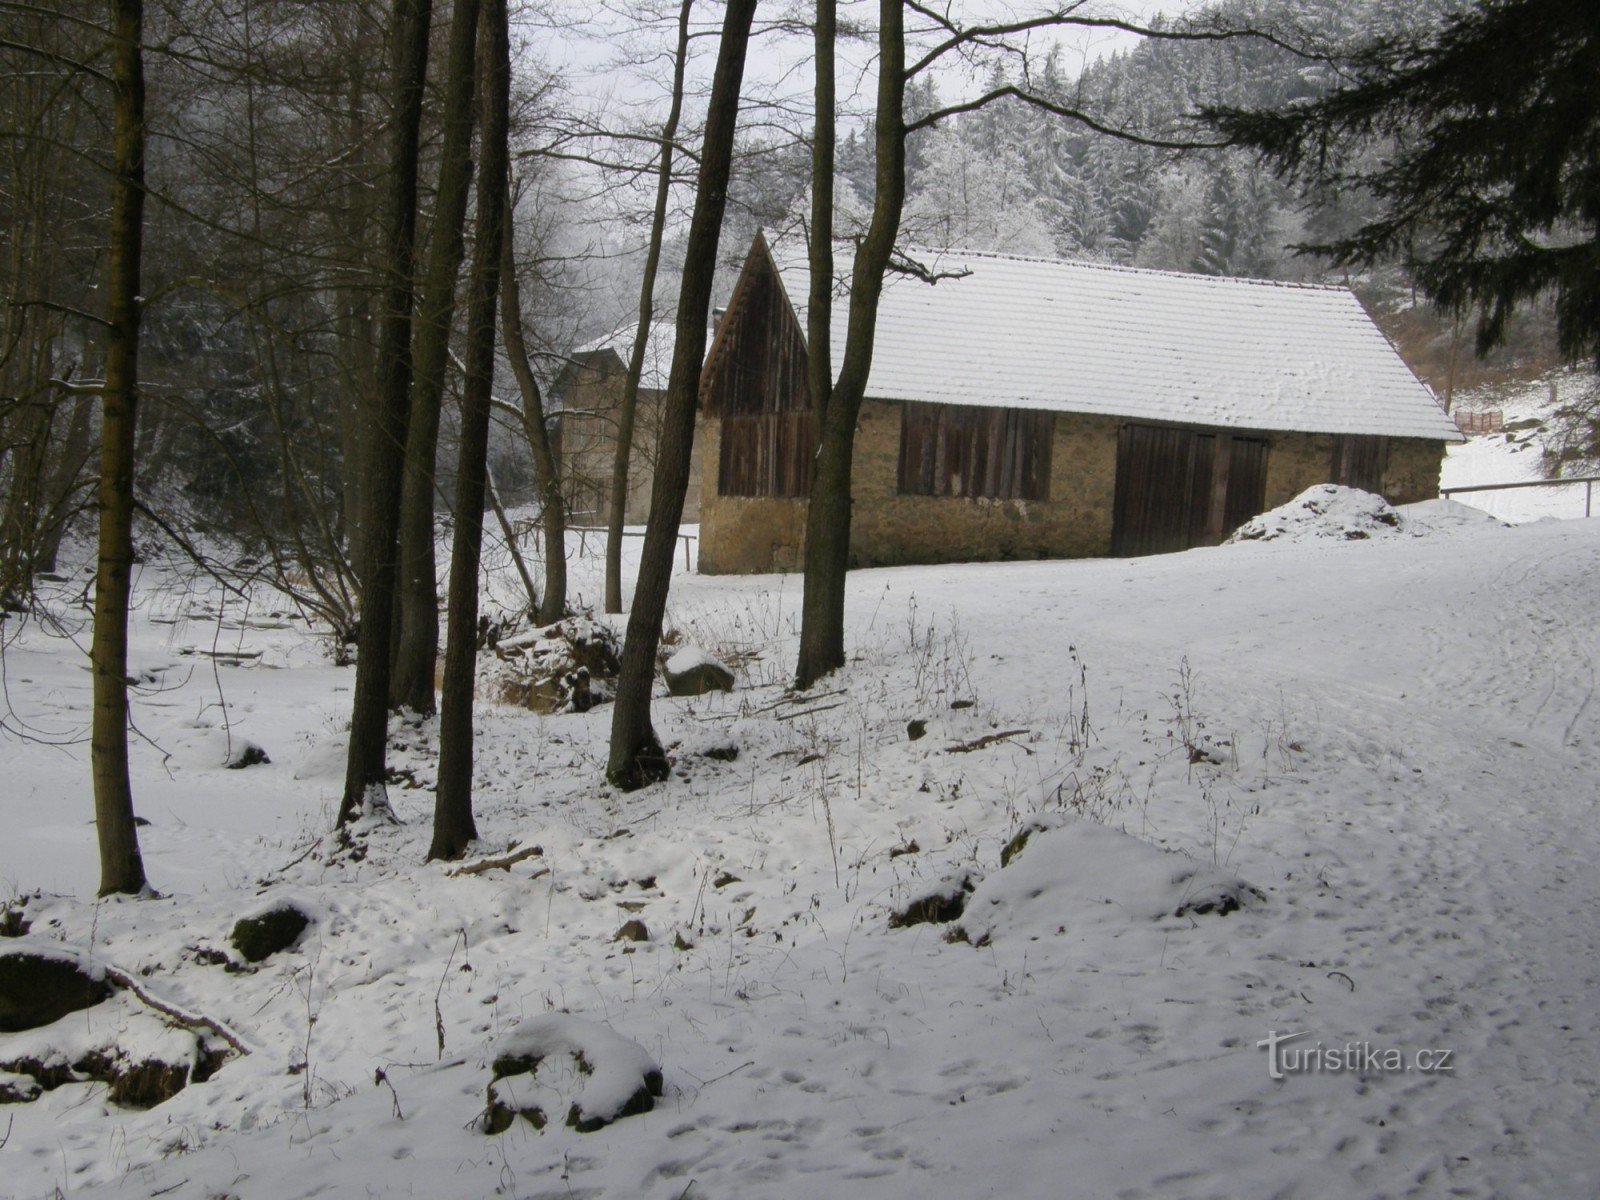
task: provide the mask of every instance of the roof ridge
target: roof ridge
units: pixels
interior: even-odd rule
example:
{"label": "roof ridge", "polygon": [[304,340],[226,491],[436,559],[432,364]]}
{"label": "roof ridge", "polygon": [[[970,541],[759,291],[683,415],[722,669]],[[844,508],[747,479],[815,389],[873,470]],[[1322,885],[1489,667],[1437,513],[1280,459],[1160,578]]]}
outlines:
{"label": "roof ridge", "polygon": [[1270,279],[1242,276],[1220,276],[1168,268],[1141,267],[1081,258],[1034,256],[995,251],[914,246],[896,247],[902,251],[929,255],[1009,261],[1047,266],[1071,266],[1114,273],[1213,281],[1222,284],[1237,284],[1317,291],[1350,292],[1348,285]]}

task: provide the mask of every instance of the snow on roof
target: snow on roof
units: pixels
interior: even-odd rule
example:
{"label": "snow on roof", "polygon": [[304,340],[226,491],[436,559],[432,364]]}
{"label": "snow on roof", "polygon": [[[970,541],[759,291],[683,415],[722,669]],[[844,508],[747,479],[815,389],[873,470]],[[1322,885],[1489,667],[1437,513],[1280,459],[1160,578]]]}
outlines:
{"label": "snow on roof", "polygon": [[[645,389],[663,391],[667,388],[676,336],[675,324],[670,321],[659,321],[652,325],[647,345],[639,387]],[[635,322],[627,324],[604,336],[578,347],[573,353],[573,358],[610,349],[627,367],[639,324]]]}
{"label": "snow on roof", "polygon": [[[912,249],[908,255],[938,274],[966,274],[932,283],[893,273],[885,281],[867,395],[877,398],[1041,409],[1244,429],[1384,435],[1459,442],[1461,436],[1425,385],[1413,375],[1349,289],[1186,274],[1062,260],[1040,260],[985,253]],[[784,285],[802,325],[808,287],[804,257],[777,259]],[[832,328],[835,367],[842,355],[848,300],[838,287]]]}

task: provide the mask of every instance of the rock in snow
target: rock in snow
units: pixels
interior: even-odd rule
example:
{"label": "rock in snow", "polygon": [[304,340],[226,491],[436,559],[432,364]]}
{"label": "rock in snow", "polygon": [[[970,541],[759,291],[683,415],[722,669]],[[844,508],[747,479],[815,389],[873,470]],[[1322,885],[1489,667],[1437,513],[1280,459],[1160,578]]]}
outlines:
{"label": "rock in snow", "polygon": [[0,1031],[22,1031],[47,1025],[72,1012],[97,1005],[112,993],[103,969],[87,956],[57,943],[30,937],[11,940],[0,949]]}
{"label": "rock in snow", "polygon": [[694,646],[687,646],[677,651],[668,661],[663,668],[670,695],[678,696],[698,696],[717,690],[728,692],[733,690],[735,678],[731,669],[706,651]]}
{"label": "rock in snow", "polygon": [[570,1056],[583,1079],[566,1115],[566,1123],[581,1132],[591,1132],[624,1117],[651,1111],[664,1086],[660,1068],[641,1046],[600,1024],[563,1013],[547,1013],[525,1020],[501,1038],[495,1044],[486,1128],[489,1133],[503,1132],[519,1114],[541,1129],[547,1121],[543,1106],[538,1101],[540,1089],[529,1086],[520,1100],[505,1081],[516,1076],[536,1076],[543,1061],[556,1056]]}
{"label": "rock in snow", "polygon": [[1057,828],[1032,831],[1024,849],[1012,855],[1008,866],[983,881],[968,900],[959,930],[976,946],[1011,935],[1035,937],[1074,932],[1106,920],[1147,921],[1190,914],[1226,914],[1264,897],[1260,891],[1222,871],[1205,867],[1185,855],[1167,851],[1118,830],[1088,820],[1068,819]]}

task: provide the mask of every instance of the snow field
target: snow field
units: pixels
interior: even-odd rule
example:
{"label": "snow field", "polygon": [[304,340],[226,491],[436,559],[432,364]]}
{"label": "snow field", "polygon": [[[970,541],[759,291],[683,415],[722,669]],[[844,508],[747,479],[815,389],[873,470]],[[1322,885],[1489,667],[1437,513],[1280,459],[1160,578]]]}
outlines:
{"label": "snow field", "polygon": [[[326,839],[340,784],[351,675],[264,595],[248,611],[165,567],[142,573],[134,665],[153,681],[136,699],[135,790],[151,877],[163,899],[95,901],[84,728],[89,680],[73,642],[38,625],[5,631],[6,728],[0,876],[41,937],[92,950],[177,1005],[226,1022],[253,1050],[148,1113],[109,1106],[102,1084],[72,1084],[1,1112],[0,1195],[726,1197],[1593,1195],[1600,1188],[1592,1002],[1600,962],[1595,675],[1600,525],[1581,521],[1506,528],[1434,505],[1425,535],[1356,541],[1290,538],[1155,558],[860,571],[850,577],[849,668],[803,698],[784,694],[800,600],[798,579],[680,577],[670,614],[684,641],[737,666],[739,691],[656,703],[657,730],[680,750],[667,785],[619,795],[601,783],[610,708],[546,716],[486,705],[478,714],[477,806],[485,856],[536,843],[543,853],[477,876],[425,863],[435,727],[394,724],[397,826],[374,828],[359,859]],[[666,1076],[656,1110],[584,1135],[553,1121],[487,1137],[480,1128],[497,1040],[545,1012],[567,1012],[635,1042]],[[1306,1043],[1451,1050],[1451,1072],[1322,1071],[1271,1080],[1261,1039],[1303,1030]],[[1004,909],[983,946],[947,942],[939,924],[889,930],[888,914],[943,878],[966,870]],[[291,894],[319,913],[298,947],[243,973],[210,963],[237,917]],[[1174,913],[1169,875],[1138,881],[1166,860],[1261,891],[1230,915]],[[64,1019],[71,1029],[149,1038],[149,1013],[121,1002]],[[262,745],[272,762],[232,772],[221,765],[237,736]],[[1038,816],[1055,825],[1001,870],[1000,848]],[[586,1081],[540,1071],[558,1114]],[[649,941],[614,941],[627,920],[644,921]],[[693,753],[734,743],[731,763]],[[80,621],[65,587],[54,611]]]}

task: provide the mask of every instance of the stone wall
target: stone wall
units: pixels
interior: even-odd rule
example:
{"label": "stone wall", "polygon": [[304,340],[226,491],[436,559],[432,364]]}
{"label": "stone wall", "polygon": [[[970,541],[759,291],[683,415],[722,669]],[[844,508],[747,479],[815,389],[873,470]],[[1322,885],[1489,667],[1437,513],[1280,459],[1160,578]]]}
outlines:
{"label": "stone wall", "polygon": [[1440,441],[1391,438],[1384,489],[1386,498],[1393,504],[1408,504],[1438,498],[1444,446]]}
{"label": "stone wall", "polygon": [[[618,419],[626,381],[626,369],[609,354],[591,364],[575,367],[563,382],[559,457],[568,503],[574,525],[602,526],[606,523]],[[637,407],[624,523],[644,524],[650,512],[656,451],[663,412],[664,392],[641,388]],[[698,517],[702,473],[697,456],[692,462],[682,521],[692,524]]]}
{"label": "stone wall", "polygon": [[[1117,422],[1108,418],[1061,414],[1056,417],[1049,502],[898,495],[897,485],[901,409],[895,403],[865,402],[856,435],[852,475],[853,512],[850,561],[852,566],[1093,556],[1109,553],[1114,492]],[[716,494],[720,422],[703,417],[697,433],[702,465],[700,571],[711,574],[799,570],[803,565],[805,500],[725,497]]]}
{"label": "stone wall", "polygon": [[[1055,421],[1049,501],[991,500],[899,495],[897,485],[901,409],[894,403],[867,401],[858,424],[852,475],[853,513],[850,562],[852,566],[1102,556],[1111,553],[1119,418],[1059,413]],[[803,567],[806,500],[724,497],[717,494],[720,422],[703,416],[696,434],[702,463],[699,569],[708,574],[794,571]],[[1334,442],[1330,435],[1277,433],[1269,435],[1265,507],[1277,507],[1311,486],[1329,480]],[[1414,439],[1391,439],[1384,491],[1393,504],[1436,497],[1442,444]]]}
{"label": "stone wall", "polygon": [[[1270,435],[1265,501],[1265,509],[1277,508],[1313,485],[1329,482],[1333,460],[1333,435],[1320,434],[1275,433]],[[1442,442],[1420,439],[1390,438],[1383,490],[1384,497],[1392,504],[1404,504],[1437,498],[1443,449]]]}

